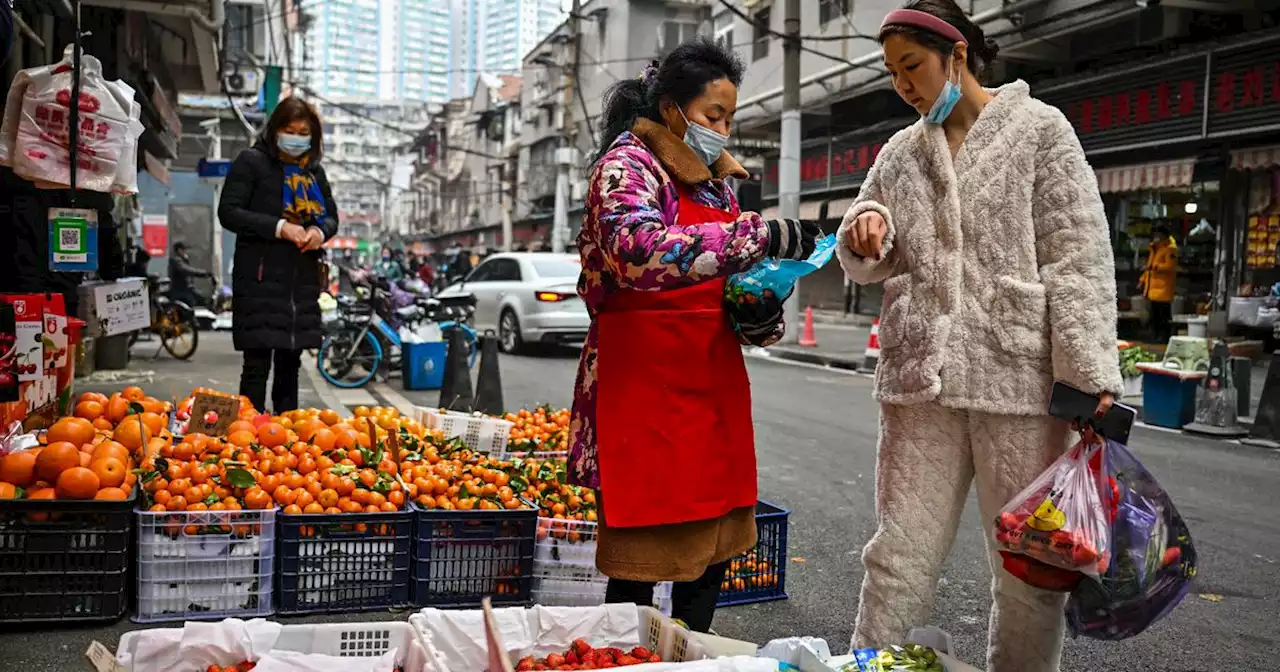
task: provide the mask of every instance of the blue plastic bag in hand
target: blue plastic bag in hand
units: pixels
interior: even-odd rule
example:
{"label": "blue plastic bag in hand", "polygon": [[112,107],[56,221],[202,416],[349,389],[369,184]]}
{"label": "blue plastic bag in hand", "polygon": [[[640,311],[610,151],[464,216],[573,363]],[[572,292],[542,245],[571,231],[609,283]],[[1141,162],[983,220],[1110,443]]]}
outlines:
{"label": "blue plastic bag in hand", "polygon": [[1111,518],[1111,553],[1108,566],[1098,579],[1084,578],[1072,592],[1065,612],[1072,635],[1105,640],[1121,640],[1138,634],[1166,615],[1183,600],[1196,573],[1196,555],[1188,529],[1167,494],[1140,462],[1124,445],[1108,440],[1102,453],[1102,468],[1109,482],[1105,505]]}
{"label": "blue plastic bag in hand", "polygon": [[817,270],[829,262],[835,252],[836,239],[833,233],[816,240],[815,251],[806,260],[772,259],[765,259],[744,272],[730,276],[726,286],[726,299],[733,303],[753,303],[764,297],[789,297],[798,279]]}

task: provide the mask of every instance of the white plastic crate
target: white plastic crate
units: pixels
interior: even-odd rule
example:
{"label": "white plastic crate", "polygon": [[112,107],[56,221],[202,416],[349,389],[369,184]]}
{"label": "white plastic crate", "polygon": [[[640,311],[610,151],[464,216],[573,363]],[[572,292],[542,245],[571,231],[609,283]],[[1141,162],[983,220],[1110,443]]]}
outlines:
{"label": "white plastic crate", "polygon": [[[381,656],[392,649],[397,649],[397,664],[406,672],[428,672],[427,657],[420,639],[409,623],[388,621],[371,623],[303,624],[283,626],[272,650],[325,655],[348,658],[368,658]],[[140,630],[122,634],[117,650],[118,658],[123,664],[124,659],[120,654],[128,653],[130,657],[137,650],[139,641],[153,630]],[[136,672],[132,666],[124,666],[124,672]],[[220,661],[226,666],[242,661]]]}
{"label": "white plastic crate", "polygon": [[275,509],[267,510],[172,512],[135,511],[138,521],[137,607],[133,620],[141,623],[198,619],[264,616],[272,613],[272,600],[275,546]]}
{"label": "white plastic crate", "polygon": [[[607,578],[595,567],[598,527],[597,523],[581,521],[539,518],[535,546],[533,597],[535,603],[551,606],[592,606],[604,603]],[[661,613],[670,616],[672,582],[662,582],[657,585],[654,594],[655,604]]]}
{"label": "white plastic crate", "polygon": [[[687,662],[708,658],[705,647],[687,630],[678,625],[668,617],[651,607],[637,606],[642,641],[636,643],[658,654],[665,662]],[[427,672],[459,672],[449,668],[444,657],[432,644],[432,637],[425,618],[420,612],[409,616],[409,624],[426,656]],[[482,620],[467,618],[465,622],[472,622],[476,624],[477,631],[469,634],[481,641],[483,637]]]}
{"label": "white plastic crate", "polygon": [[459,437],[473,450],[486,453],[498,459],[506,459],[510,432],[514,426],[511,422],[494,417],[451,411],[444,411],[418,407],[417,412],[419,421],[428,429],[440,429],[448,438]]}

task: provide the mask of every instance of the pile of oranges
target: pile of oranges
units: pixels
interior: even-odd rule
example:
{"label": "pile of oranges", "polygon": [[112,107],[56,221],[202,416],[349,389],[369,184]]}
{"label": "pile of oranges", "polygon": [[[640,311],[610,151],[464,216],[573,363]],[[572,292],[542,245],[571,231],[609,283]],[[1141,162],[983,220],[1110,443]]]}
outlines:
{"label": "pile of oranges", "polygon": [[87,392],[78,399],[73,416],[61,418],[39,436],[40,446],[28,450],[11,453],[0,459],[0,499],[59,500],[94,500],[125,501],[131,496],[139,477],[133,468],[148,451],[158,450],[167,435],[167,417],[172,405],[147,396],[139,387],[130,387],[110,396]]}
{"label": "pile of oranges", "polygon": [[568,452],[570,419],[571,415],[568,409],[557,410],[545,405],[532,411],[526,409],[506,414],[503,419],[514,424],[509,436],[509,451],[514,453],[555,452]]}
{"label": "pile of oranges", "polygon": [[732,560],[721,586],[722,591],[742,591],[750,589],[771,588],[777,585],[779,577],[779,569],[770,565],[767,561],[759,558],[757,551],[753,549],[747,553]]}

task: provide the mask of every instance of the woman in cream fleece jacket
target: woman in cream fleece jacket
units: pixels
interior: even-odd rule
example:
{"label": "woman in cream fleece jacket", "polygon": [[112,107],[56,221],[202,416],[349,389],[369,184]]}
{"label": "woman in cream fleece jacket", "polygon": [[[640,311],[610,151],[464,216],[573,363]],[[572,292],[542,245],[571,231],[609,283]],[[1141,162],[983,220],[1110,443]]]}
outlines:
{"label": "woman in cream fleece jacket", "polygon": [[[849,277],[860,284],[885,283],[875,395],[881,406],[876,486],[878,529],[862,554],[866,570],[854,640],[856,646],[881,646],[901,641],[910,628],[930,621],[938,575],[951,547],[971,482],[975,481],[986,533],[1001,507],[1061,454],[1068,441],[1068,426],[1045,415],[1054,379],[1104,397],[1104,408],[1122,384],[1117,358],[1114,266],[1106,220],[1095,178],[1069,122],[1060,111],[1031,97],[1024,81],[984,90],[977,79],[997,49],[951,0],[918,0],[886,17],[879,36],[896,91],[923,116],[921,121],[897,133],[882,150],[840,228],[839,261]],[[1034,672],[1057,670],[1061,651],[1064,595],[1031,588],[1006,573],[994,551],[988,672]]]}

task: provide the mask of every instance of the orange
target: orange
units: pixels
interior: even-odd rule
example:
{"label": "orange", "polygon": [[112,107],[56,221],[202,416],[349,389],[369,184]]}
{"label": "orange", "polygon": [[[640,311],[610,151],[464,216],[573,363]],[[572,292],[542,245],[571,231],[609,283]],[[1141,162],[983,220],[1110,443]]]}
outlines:
{"label": "orange", "polygon": [[80,466],[85,467],[89,467],[92,462],[91,454],[81,451],[78,456]]}
{"label": "orange", "polygon": [[17,487],[10,483],[4,482],[0,482],[0,500],[11,500],[17,498]]}
{"label": "orange", "polygon": [[58,498],[75,499],[94,499],[100,487],[99,477],[92,470],[82,467],[73,467],[62,472],[58,477],[56,485],[56,493]]}
{"label": "orange", "polygon": [[142,421],[153,434],[158,434],[164,427],[164,417],[157,413],[148,411],[141,414]]}
{"label": "orange", "polygon": [[283,508],[283,514],[293,515],[297,515],[303,513],[302,508],[295,504],[291,504]]}
{"label": "orange", "polygon": [[340,419],[337,412],[332,409],[325,409],[319,412],[319,419],[327,425],[332,426],[338,423]]}
{"label": "orange", "polygon": [[93,462],[89,468],[98,478],[100,482],[100,487],[109,488],[117,488],[125,482],[127,470],[124,462],[114,457],[103,457]]}
{"label": "orange", "polygon": [[80,464],[80,452],[76,444],[65,442],[54,442],[42,449],[36,457],[35,462],[35,473],[41,479],[52,483],[56,482],[61,473],[72,468],[78,468]]}
{"label": "orange", "polygon": [[94,500],[123,501],[127,499],[128,495],[123,489],[116,487],[104,487],[94,496]]}
{"label": "orange", "polygon": [[239,430],[229,435],[227,441],[233,445],[240,447],[248,447],[255,442],[257,438],[256,433],[248,430]]}
{"label": "orange", "polygon": [[113,434],[113,439],[132,451],[139,453],[152,437],[152,433],[140,416],[130,416],[118,425]]}
{"label": "orange", "polygon": [[310,442],[322,451],[327,452],[333,450],[339,436],[332,429],[326,428],[322,428],[315,432]]}
{"label": "orange", "polygon": [[73,413],[76,417],[85,419],[91,422],[101,416],[105,410],[102,404],[95,400],[85,400],[78,402]]}
{"label": "orange", "polygon": [[57,498],[57,491],[53,488],[46,487],[32,490],[27,493],[27,499],[38,500],[51,500]]}
{"label": "orange", "polygon": [[272,507],[274,503],[269,495],[260,487],[255,486],[250,488],[245,492],[244,499],[246,508],[251,509],[264,510]]}
{"label": "orange", "polygon": [[47,431],[47,436],[49,443],[62,442],[68,442],[77,446],[91,442],[95,438],[96,432],[91,421],[80,417],[64,417],[55,422]]}
{"label": "orange", "polygon": [[314,435],[323,425],[309,419],[302,419],[294,424],[293,429],[298,436],[299,441],[304,442],[309,442]]}
{"label": "orange", "polygon": [[312,502],[302,508],[302,512],[306,514],[319,514],[324,512],[324,507],[316,502]]}
{"label": "orange", "polygon": [[37,454],[32,451],[22,451],[8,454],[0,462],[0,480],[18,487],[28,487],[35,481],[35,466],[37,459]]}
{"label": "orange", "polygon": [[127,400],[133,402],[140,402],[146,397],[145,393],[139,386],[128,386],[122,390],[121,395]]}
{"label": "orange", "polygon": [[256,433],[256,428],[251,421],[237,420],[229,424],[227,432],[229,435],[242,430]]}
{"label": "orange", "polygon": [[94,428],[99,431],[110,431],[114,429],[114,424],[108,420],[105,416],[100,416],[92,421]]}
{"label": "orange", "polygon": [[260,444],[265,447],[272,448],[283,445],[288,440],[288,434],[286,429],[278,423],[274,422],[267,422],[257,429],[257,437]]}
{"label": "orange", "polygon": [[129,450],[119,443],[113,440],[109,440],[102,443],[95,447],[92,453],[94,461],[109,457],[117,459],[126,465],[131,456]]}
{"label": "orange", "polygon": [[109,400],[106,405],[106,419],[114,424],[118,424],[125,419],[129,412],[129,401],[122,396],[116,395]]}

